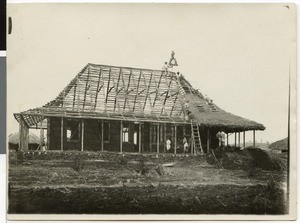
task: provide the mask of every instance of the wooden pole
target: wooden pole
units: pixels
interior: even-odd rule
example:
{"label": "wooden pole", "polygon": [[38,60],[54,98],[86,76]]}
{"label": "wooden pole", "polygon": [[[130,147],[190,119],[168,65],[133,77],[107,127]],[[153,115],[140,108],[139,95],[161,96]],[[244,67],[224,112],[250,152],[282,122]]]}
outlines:
{"label": "wooden pole", "polygon": [[19,122],[19,150],[24,151],[28,151],[29,134],[29,129],[24,120],[23,121],[23,117],[22,116]]}
{"label": "wooden pole", "polygon": [[149,148],[150,152],[152,152],[152,148],[153,134],[153,128],[152,124],[149,125],[150,131],[150,135],[149,144]]}
{"label": "wooden pole", "polygon": [[208,127],[207,129],[207,153],[211,152],[210,151],[210,132]]}
{"label": "wooden pole", "polygon": [[139,123],[139,153],[141,153],[141,146],[142,142],[141,137],[141,123]]}
{"label": "wooden pole", "polygon": [[227,147],[229,144],[229,134],[227,132],[226,136],[227,134]]}
{"label": "wooden pole", "polygon": [[245,148],[245,130],[243,133],[243,148]]}
{"label": "wooden pole", "polygon": [[159,142],[160,138],[159,140],[160,136],[159,131],[160,130],[160,126],[158,124],[157,126],[157,135],[156,133],[157,141],[157,155],[159,152]]}
{"label": "wooden pole", "polygon": [[253,130],[253,147],[254,149],[256,145],[255,144],[255,130]]}
{"label": "wooden pole", "polygon": [[235,134],[235,141],[234,145],[236,148],[236,131]]}
{"label": "wooden pole", "polygon": [[122,153],[123,147],[123,121],[121,121],[120,124],[120,153]]}
{"label": "wooden pole", "polygon": [[104,123],[102,119],[101,121],[101,151],[105,150],[104,149]]}
{"label": "wooden pole", "polygon": [[62,116],[61,121],[61,151],[63,151],[64,145],[64,139],[63,141],[64,137],[64,119]]}
{"label": "wooden pole", "polygon": [[238,132],[238,145],[240,148],[240,132]]}
{"label": "wooden pole", "polygon": [[47,150],[51,149],[50,148],[50,118],[47,118]]}
{"label": "wooden pole", "polygon": [[166,123],[164,123],[164,154],[166,151],[166,145],[167,137],[167,133],[166,129],[167,129]]}
{"label": "wooden pole", "polygon": [[178,153],[177,152],[177,125],[174,125],[175,130],[175,134],[174,139],[175,137],[174,146],[174,154]]}
{"label": "wooden pole", "polygon": [[85,150],[84,149],[84,120],[82,120],[81,123],[81,151]]}
{"label": "wooden pole", "polygon": [[40,147],[41,151],[44,145],[44,130],[41,125],[40,130]]}

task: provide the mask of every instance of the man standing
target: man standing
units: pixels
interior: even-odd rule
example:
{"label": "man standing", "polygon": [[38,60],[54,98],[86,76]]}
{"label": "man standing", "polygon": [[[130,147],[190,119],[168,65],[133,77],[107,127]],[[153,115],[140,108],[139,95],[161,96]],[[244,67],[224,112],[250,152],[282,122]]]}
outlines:
{"label": "man standing", "polygon": [[218,132],[216,136],[218,138],[219,142],[219,147],[224,147],[225,145],[225,141],[226,135],[222,130]]}

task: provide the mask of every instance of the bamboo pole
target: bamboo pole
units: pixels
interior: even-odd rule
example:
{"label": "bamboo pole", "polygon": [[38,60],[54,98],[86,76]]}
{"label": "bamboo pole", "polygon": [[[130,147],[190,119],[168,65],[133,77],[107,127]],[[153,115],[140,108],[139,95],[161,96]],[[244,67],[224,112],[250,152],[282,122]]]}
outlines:
{"label": "bamboo pole", "polygon": [[85,150],[84,149],[84,120],[82,120],[81,123],[81,151]]}
{"label": "bamboo pole", "polygon": [[63,151],[64,145],[64,139],[63,141],[64,137],[64,119],[62,116],[61,121],[61,151]]}
{"label": "bamboo pole", "polygon": [[123,121],[120,121],[120,153],[122,153],[123,149]]}
{"label": "bamboo pole", "polygon": [[240,132],[238,132],[238,145],[240,148]]}

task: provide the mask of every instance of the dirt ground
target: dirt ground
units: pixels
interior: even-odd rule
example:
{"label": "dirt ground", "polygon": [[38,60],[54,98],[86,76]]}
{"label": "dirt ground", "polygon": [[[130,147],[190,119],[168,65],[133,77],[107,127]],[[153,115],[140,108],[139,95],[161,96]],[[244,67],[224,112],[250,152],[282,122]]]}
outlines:
{"label": "dirt ground", "polygon": [[23,155],[17,159],[18,155],[12,151],[10,155],[9,180],[9,213],[72,213],[107,214],[111,213],[134,214],[169,214],[173,213],[182,214],[210,214],[214,213],[223,214],[281,214],[286,213],[286,188],[286,172],[265,170],[256,168],[244,169],[226,169],[213,162],[205,156],[177,155],[168,154],[152,155],[121,154],[101,152],[96,153],[86,152],[80,155],[74,152],[47,152],[47,154],[39,152],[31,152]]}

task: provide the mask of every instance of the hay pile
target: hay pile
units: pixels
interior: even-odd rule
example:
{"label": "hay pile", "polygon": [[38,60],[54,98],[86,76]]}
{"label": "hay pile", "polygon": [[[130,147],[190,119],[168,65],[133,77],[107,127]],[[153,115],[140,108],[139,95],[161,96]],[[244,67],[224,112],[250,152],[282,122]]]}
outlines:
{"label": "hay pile", "polygon": [[284,138],[286,139],[279,140],[273,143],[268,147],[273,150],[287,151],[288,149],[288,138]]}
{"label": "hay pile", "polygon": [[[215,155],[219,163],[223,168],[228,169],[236,169],[249,170],[249,168],[256,168],[270,171],[274,170],[279,171],[283,171],[287,169],[287,160],[277,155],[258,148],[247,148],[240,151],[230,151],[216,150]],[[208,157],[208,162],[213,163],[217,163],[216,162],[212,155]]]}

